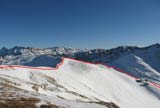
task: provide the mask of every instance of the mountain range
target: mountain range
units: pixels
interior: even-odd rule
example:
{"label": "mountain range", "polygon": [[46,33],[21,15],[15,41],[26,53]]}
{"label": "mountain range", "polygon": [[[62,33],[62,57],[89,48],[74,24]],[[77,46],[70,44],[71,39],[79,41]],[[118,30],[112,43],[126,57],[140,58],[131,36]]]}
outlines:
{"label": "mountain range", "polygon": [[44,49],[28,47],[21,47],[17,46],[9,49],[4,47],[0,50],[0,108],[159,108],[160,106],[160,44],[155,44],[147,47],[123,46],[111,49],[97,49],[87,50],[70,48],[58,47],[46,48]]}
{"label": "mountain range", "polygon": [[96,63],[97,62],[104,63],[108,65],[113,66],[120,69],[125,71],[134,76],[142,78],[147,78],[155,81],[159,83],[160,81],[160,44],[154,44],[146,47],[128,46],[121,46],[116,48],[108,49],[89,49],[91,50],[83,49],[68,48],[60,47],[54,47],[42,49],[38,48],[26,47],[20,47],[18,46],[8,49],[4,47],[0,49],[0,64],[3,65],[15,65],[36,66],[54,67],[61,61],[61,57],[68,57],[73,58],[84,61]]}
{"label": "mountain range", "polygon": [[118,71],[113,68],[108,67],[104,65],[98,64],[93,64],[72,59],[68,58],[63,58],[60,64],[56,68],[39,67],[37,68],[21,66],[0,66],[0,108],[136,108],[159,108],[160,104],[160,86],[159,88],[155,86],[149,81],[139,81],[132,77]]}

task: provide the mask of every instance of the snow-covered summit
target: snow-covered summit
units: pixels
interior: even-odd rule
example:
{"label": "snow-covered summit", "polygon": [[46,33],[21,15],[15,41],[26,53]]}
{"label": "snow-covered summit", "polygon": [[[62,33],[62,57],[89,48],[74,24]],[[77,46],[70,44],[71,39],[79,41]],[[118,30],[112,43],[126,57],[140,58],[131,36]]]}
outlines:
{"label": "snow-covered summit", "polygon": [[133,78],[125,74],[119,72],[111,68],[106,67],[102,65],[89,64],[71,59],[65,58],[62,65],[56,70],[41,70],[22,68],[13,67],[5,68],[0,68],[0,78],[1,88],[0,92],[5,94],[10,93],[14,94],[7,95],[3,100],[11,99],[15,99],[19,97],[35,98],[41,100],[35,104],[39,106],[43,104],[51,104],[57,106],[56,108],[97,108],[155,108],[159,108],[160,104],[159,100],[160,96],[159,89],[151,85],[144,85],[138,82]]}
{"label": "snow-covered summit", "polygon": [[72,48],[58,47],[54,47],[42,49],[38,48],[26,47],[19,47],[19,46],[8,49],[4,47],[0,50],[0,64],[3,65],[17,65],[36,66],[40,66],[55,67],[57,63],[61,62],[61,57],[64,56],[74,58],[85,61],[94,62],[98,62],[105,63],[118,68],[127,72],[137,77],[143,77],[151,79],[160,82],[160,44],[155,44],[147,47],[127,46],[121,46],[116,48],[110,49],[97,49],[85,50]]}

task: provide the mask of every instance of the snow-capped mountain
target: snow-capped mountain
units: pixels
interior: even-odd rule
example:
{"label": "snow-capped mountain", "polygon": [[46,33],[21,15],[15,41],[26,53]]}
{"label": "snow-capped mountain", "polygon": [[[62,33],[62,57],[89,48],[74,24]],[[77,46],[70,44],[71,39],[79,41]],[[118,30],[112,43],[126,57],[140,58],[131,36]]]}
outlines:
{"label": "snow-capped mountain", "polygon": [[4,65],[18,65],[35,66],[43,66],[54,67],[58,62],[59,64],[61,56],[68,55],[74,55],[74,53],[82,51],[79,49],[66,48],[60,47],[55,47],[43,49],[28,47],[14,47],[10,49],[3,47],[0,51],[0,57],[1,55],[0,63]]}
{"label": "snow-capped mountain", "polygon": [[92,62],[102,62],[120,69],[125,71],[132,75],[136,76],[137,77],[146,77],[160,82],[160,46],[159,44],[155,44],[148,47],[141,47],[143,48],[135,47],[118,47],[110,50],[98,49],[92,50],[87,52],[87,54],[83,52],[78,54],[77,57],[78,59],[85,60]]}
{"label": "snow-capped mountain", "polygon": [[128,74],[121,73],[112,68],[106,67],[104,65],[96,64],[90,64],[71,59],[65,58],[62,61],[61,65],[57,65],[57,69],[53,69],[43,70],[47,67],[38,67],[42,69],[24,68],[25,67],[8,66],[1,66],[0,71],[0,107],[5,108],[17,108],[16,106],[28,108],[160,108],[160,88],[157,88],[149,83],[143,82],[138,82],[133,78],[127,75]]}
{"label": "snow-capped mountain", "polygon": [[28,47],[26,47],[17,46],[12,48],[8,49],[4,47],[2,48],[1,48],[0,52],[0,56],[12,55],[16,56],[17,55],[29,54],[30,55],[39,55],[46,54],[61,55],[65,54],[68,55],[73,54],[82,50],[73,48],[57,47],[54,47],[42,49],[38,48]]}
{"label": "snow-capped mountain", "polygon": [[4,47],[0,50],[0,64],[3,65],[17,65],[36,66],[40,66],[55,67],[57,63],[61,62],[61,57],[64,56],[73,58],[85,61],[94,62],[98,62],[105,63],[112,66],[119,68],[127,72],[132,75],[136,76],[137,77],[145,77],[155,81],[160,82],[160,44],[156,44],[146,47],[141,47],[123,46],[107,50],[106,49],[102,49],[84,50],[71,48],[55,47],[43,49],[27,47],[16,47],[9,49],[8,49]]}

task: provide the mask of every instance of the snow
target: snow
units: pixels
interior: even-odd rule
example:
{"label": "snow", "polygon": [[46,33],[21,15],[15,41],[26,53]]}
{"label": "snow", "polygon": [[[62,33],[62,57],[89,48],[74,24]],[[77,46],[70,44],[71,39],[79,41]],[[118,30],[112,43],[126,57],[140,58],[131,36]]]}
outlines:
{"label": "snow", "polygon": [[[65,106],[69,105],[72,108],[104,108],[104,106],[93,103],[86,103],[89,102],[98,102],[96,101],[112,102],[121,108],[160,108],[160,89],[156,88],[151,85],[147,86],[140,86],[140,84],[135,81],[135,79],[125,74],[121,73],[117,71],[112,68],[105,67],[100,65],[89,64],[65,58],[62,66],[60,66],[58,70],[38,70],[22,68],[4,69],[0,69],[0,78],[7,78],[16,83],[21,85],[15,87],[17,87],[31,92],[37,92],[32,88],[35,83],[38,87],[38,92],[42,95],[38,98],[41,98],[41,102],[50,101],[59,105]],[[46,88],[41,86],[46,85]],[[57,98],[60,96],[62,98]]]}
{"label": "snow", "polygon": [[135,53],[135,55],[139,56],[141,58],[149,65],[154,69],[159,72],[160,72],[160,65],[159,67],[160,61],[160,54],[159,56],[160,52],[160,45],[159,44],[157,45],[152,45],[144,50],[137,50]]}
{"label": "snow", "polygon": [[112,65],[126,71],[127,72],[132,75],[138,77],[145,77],[149,78],[153,80],[160,81],[160,73],[153,68],[148,64],[141,58],[140,57],[133,54],[128,54],[124,55],[120,57],[111,63],[111,65]]}
{"label": "snow", "polygon": [[125,71],[132,75],[136,76],[137,77],[145,77],[150,79],[151,80],[160,84],[160,65],[159,67],[160,61],[160,46],[159,44],[155,44],[147,47],[139,48],[141,47],[123,46],[119,47],[108,50],[104,49],[97,49],[85,50],[72,48],[58,47],[54,47],[42,49],[38,48],[26,47],[18,47],[18,46],[8,49],[4,47],[4,48],[0,49],[0,64],[3,65],[13,65],[36,66],[55,67],[57,63],[59,63],[61,59],[59,58],[64,55],[70,57],[88,61],[93,62],[99,62],[106,63],[113,66]]}

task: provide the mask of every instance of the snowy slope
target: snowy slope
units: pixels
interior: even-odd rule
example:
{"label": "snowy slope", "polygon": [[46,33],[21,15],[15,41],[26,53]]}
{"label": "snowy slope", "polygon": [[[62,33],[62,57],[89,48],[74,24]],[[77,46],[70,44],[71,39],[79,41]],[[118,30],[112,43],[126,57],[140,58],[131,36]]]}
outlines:
{"label": "snowy slope", "polygon": [[134,52],[136,53],[133,53],[141,58],[149,65],[154,69],[160,73],[160,65],[159,67],[160,61],[160,44],[154,44],[156,45],[152,45],[143,49],[144,50],[138,50]]}
{"label": "snowy slope", "polygon": [[77,52],[82,50],[78,49],[70,48],[56,47],[55,47],[43,49],[28,47],[19,47],[17,46],[10,49],[8,49],[4,47],[1,49],[0,50],[0,64],[3,65],[17,65],[34,66],[43,66],[52,67],[56,66],[56,64],[60,62],[60,60],[61,56],[66,55],[75,55],[73,54]]}
{"label": "snowy slope", "polygon": [[111,63],[110,64],[123,70],[124,70],[130,74],[137,77],[141,77],[139,78],[143,77],[158,81],[160,82],[160,73],[157,71],[144,61],[144,59],[134,54],[127,54],[125,55],[124,55],[115,60]]}
{"label": "snowy slope", "polygon": [[[159,89],[154,87],[150,85],[146,86],[141,86],[141,84],[137,83],[134,78],[130,77],[111,68],[106,67],[102,65],[97,65],[89,64],[65,58],[62,66],[60,66],[58,70],[39,70],[23,68],[9,67],[11,68],[1,68],[0,73],[0,78],[1,83],[8,83],[3,86],[11,85],[21,90],[20,94],[24,90],[29,91],[26,95],[38,98],[42,101],[36,104],[46,103],[49,102],[65,108],[69,107],[74,108],[119,108],[117,107],[124,108],[160,108],[160,98]],[[7,92],[6,90],[2,92]]]}
{"label": "snowy slope", "polygon": [[101,49],[97,49],[91,50],[77,54],[76,58],[78,59],[87,61],[92,62],[98,62],[105,63],[112,66],[116,67],[129,73],[137,77],[145,77],[160,83],[160,44],[156,44],[146,47],[141,47],[123,46],[115,48],[109,50]]}
{"label": "snowy slope", "polygon": [[55,67],[58,62],[59,64],[61,56],[65,56],[91,62],[98,62],[105,63],[118,68],[127,72],[137,77],[145,77],[156,82],[160,83],[160,44],[155,44],[150,46],[141,48],[139,47],[126,46],[126,47],[123,46],[115,48],[109,50],[103,49],[83,50],[71,48],[55,47],[42,49],[29,47],[14,47],[10,49],[4,48],[3,47],[0,51],[0,64],[3,65],[17,65],[34,66],[38,66]]}

